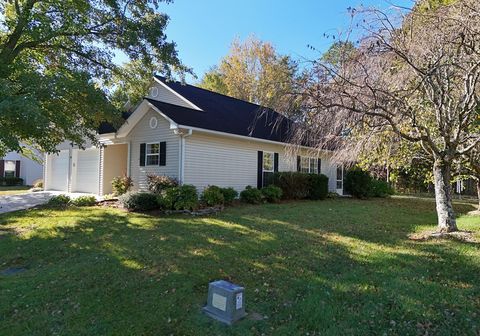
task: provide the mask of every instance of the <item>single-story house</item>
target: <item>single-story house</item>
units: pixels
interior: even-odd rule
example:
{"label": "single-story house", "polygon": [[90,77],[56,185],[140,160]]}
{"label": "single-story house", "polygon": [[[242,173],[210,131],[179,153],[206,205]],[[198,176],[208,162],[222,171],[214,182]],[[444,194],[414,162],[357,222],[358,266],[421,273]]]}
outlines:
{"label": "single-story house", "polygon": [[15,177],[23,179],[23,183],[26,185],[32,185],[43,178],[43,166],[41,162],[41,156],[38,157],[38,162],[32,159],[24,156],[20,153],[14,152],[9,152],[2,158],[0,158],[0,178],[6,178]]}
{"label": "single-story house", "polygon": [[60,153],[45,156],[45,186],[47,190],[57,190],[69,192],[82,192],[104,195],[112,192],[111,182],[114,177],[126,174],[132,178],[135,190],[147,189],[147,174],[166,175],[178,179],[182,184],[194,184],[200,191],[209,185],[234,188],[241,192],[247,185],[262,187],[268,174],[277,171],[299,171],[309,173],[322,173],[329,176],[329,190],[343,195],[343,168],[330,161],[331,152],[325,151],[320,152],[304,146],[293,146],[288,141],[291,135],[293,122],[274,111],[263,108],[257,105],[190,85],[167,80],[155,76],[148,94],[132,113],[127,116],[123,125],[117,129],[108,124],[103,124],[98,131],[99,146],[87,146],[84,150],[73,148],[66,143],[59,146]]}

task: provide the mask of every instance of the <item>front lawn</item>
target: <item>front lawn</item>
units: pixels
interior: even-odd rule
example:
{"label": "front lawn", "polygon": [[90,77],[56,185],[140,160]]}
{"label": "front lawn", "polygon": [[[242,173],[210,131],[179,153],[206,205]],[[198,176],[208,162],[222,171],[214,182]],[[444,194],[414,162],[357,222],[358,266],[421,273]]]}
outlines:
{"label": "front lawn", "polygon": [[6,195],[10,195],[23,194],[28,192],[31,187],[29,186],[0,186],[0,196]]}
{"label": "front lawn", "polygon": [[[96,208],[72,208],[66,211],[38,209],[0,215],[0,335],[247,335],[375,335],[451,335],[480,333],[480,248],[478,244],[449,240],[440,240],[423,242],[408,240],[407,234],[433,228],[436,221],[433,201],[424,199],[394,199],[359,201],[346,199],[230,208],[217,216],[200,218],[181,216],[158,218],[140,214],[128,214],[119,210]],[[206,300],[208,281],[227,279],[245,286],[248,317],[231,328],[212,321],[200,312]],[[480,239],[480,217],[460,215],[459,228],[475,231]],[[471,204],[457,204],[456,210],[461,214],[473,209]]]}

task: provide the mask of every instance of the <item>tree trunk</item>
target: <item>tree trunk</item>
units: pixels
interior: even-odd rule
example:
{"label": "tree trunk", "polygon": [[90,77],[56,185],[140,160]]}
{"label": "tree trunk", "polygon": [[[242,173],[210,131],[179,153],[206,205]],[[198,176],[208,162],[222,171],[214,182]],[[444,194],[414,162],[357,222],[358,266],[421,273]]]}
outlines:
{"label": "tree trunk", "polygon": [[435,189],[435,196],[438,221],[438,230],[441,232],[450,232],[457,231],[456,220],[452,204],[451,183],[451,163],[441,159],[435,159],[433,170]]}

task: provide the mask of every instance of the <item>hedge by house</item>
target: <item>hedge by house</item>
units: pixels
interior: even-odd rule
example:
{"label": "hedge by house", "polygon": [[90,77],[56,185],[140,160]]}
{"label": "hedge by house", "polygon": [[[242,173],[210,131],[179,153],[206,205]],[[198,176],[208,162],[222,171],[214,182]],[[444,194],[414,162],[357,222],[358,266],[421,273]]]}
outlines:
{"label": "hedge by house", "polygon": [[365,171],[358,167],[354,167],[349,169],[345,175],[344,186],[346,192],[354,197],[358,198],[379,197],[386,197],[393,194],[394,192],[390,186],[386,181],[378,180],[373,178],[368,171]]}
{"label": "hedge by house", "polygon": [[0,177],[0,186],[19,186],[24,184],[24,180],[22,178],[16,177]]}
{"label": "hedge by house", "polygon": [[292,200],[301,199],[310,199],[317,200],[326,198],[328,194],[328,176],[321,174],[309,174],[297,172],[276,172],[272,178],[272,184],[278,186],[282,191],[282,198],[287,200],[292,199]]}

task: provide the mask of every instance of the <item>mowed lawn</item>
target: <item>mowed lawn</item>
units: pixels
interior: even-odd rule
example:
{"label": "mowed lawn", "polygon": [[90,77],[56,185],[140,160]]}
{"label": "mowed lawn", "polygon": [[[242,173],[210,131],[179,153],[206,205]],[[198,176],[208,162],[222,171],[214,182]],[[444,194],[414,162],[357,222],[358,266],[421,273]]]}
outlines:
{"label": "mowed lawn", "polygon": [[0,196],[9,195],[23,194],[28,192],[31,187],[29,186],[0,186]]}
{"label": "mowed lawn", "polygon": [[[407,239],[408,234],[434,228],[436,218],[432,200],[408,198],[363,201],[344,199],[230,208],[217,216],[198,218],[183,216],[156,217],[102,208],[72,208],[64,211],[39,209],[0,215],[0,271],[26,268],[23,272],[0,276],[0,335],[319,335],[479,335],[480,328],[480,245],[452,240],[414,241]],[[226,279],[245,286],[248,317],[231,328],[210,320],[200,312],[205,303],[209,280]],[[467,204],[457,204],[460,229],[473,230],[480,239],[480,217],[466,215],[473,207]]]}

